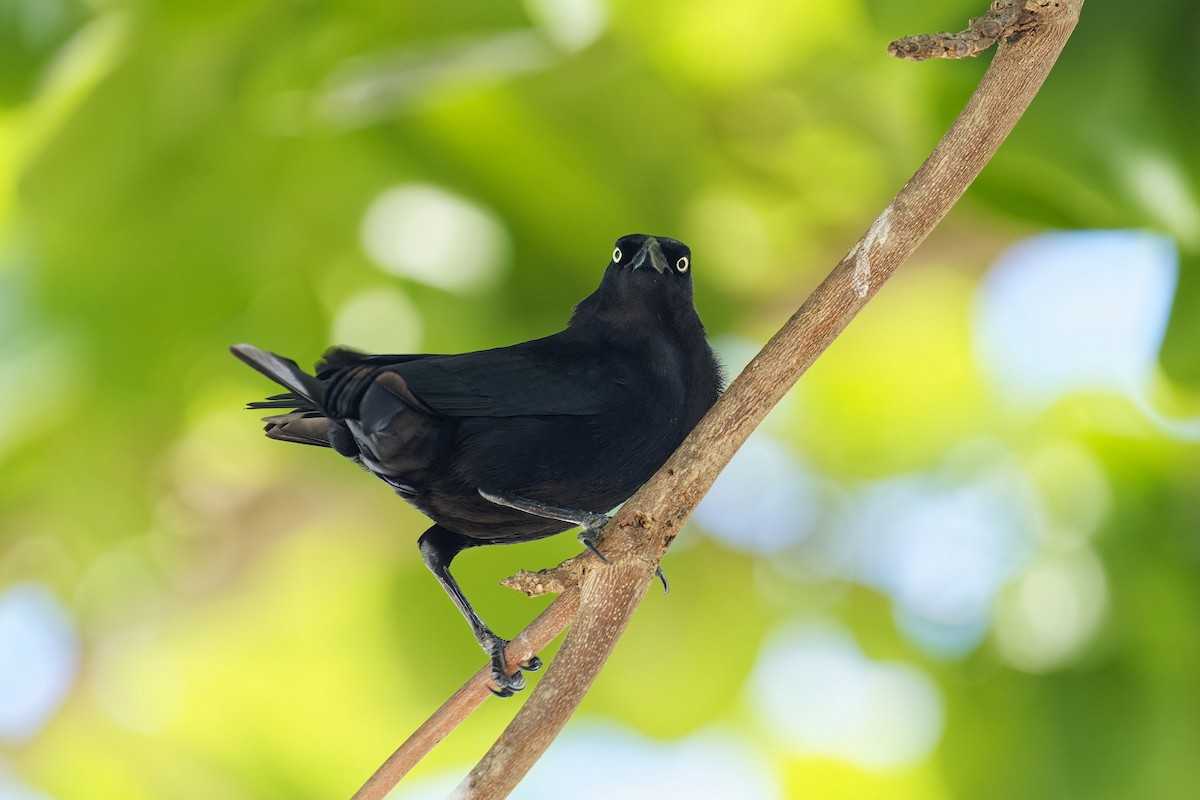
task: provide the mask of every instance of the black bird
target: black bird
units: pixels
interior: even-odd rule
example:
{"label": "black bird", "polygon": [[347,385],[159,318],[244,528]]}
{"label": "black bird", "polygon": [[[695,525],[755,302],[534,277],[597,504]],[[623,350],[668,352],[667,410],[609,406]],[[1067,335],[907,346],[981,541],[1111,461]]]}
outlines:
{"label": "black bird", "polygon": [[[520,671],[508,677],[502,652],[507,642],[489,629],[473,609],[447,568],[456,554],[468,547],[529,541],[581,526],[580,540],[595,552],[594,542],[610,511],[637,490],[665,461],[716,400],[721,390],[720,370],[693,304],[690,249],[674,239],[636,234],[618,239],[598,289],[578,304],[565,330],[548,337],[500,348],[455,355],[367,355],[340,348],[328,350],[311,377],[289,360],[244,344],[230,348],[237,357],[290,391],[249,407],[292,410],[265,418],[268,438],[330,447],[382,479],[435,523],[418,540],[422,558],[469,623],[479,643],[490,656],[498,695],[508,696],[526,684]],[[523,668],[539,668],[536,657]]]}

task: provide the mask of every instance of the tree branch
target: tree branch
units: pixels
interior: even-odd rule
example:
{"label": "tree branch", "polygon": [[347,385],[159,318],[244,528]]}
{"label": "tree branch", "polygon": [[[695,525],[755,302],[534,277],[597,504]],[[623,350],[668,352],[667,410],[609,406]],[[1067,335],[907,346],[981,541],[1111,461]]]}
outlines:
{"label": "tree branch", "polygon": [[[353,796],[351,800],[381,800],[426,755],[490,696],[492,688],[490,663],[483,666],[393,753]],[[579,607],[579,591],[575,584],[555,590],[563,592],[537,618],[510,642],[505,651],[506,663],[515,665],[526,662],[553,641],[574,619]]]}
{"label": "tree branch", "polygon": [[[604,549],[612,564],[586,572],[579,592],[579,614],[555,660],[509,726],[455,792],[454,798],[501,798],[507,796],[554,739],[586,693],[644,595],[660,559],[719,472],[764,417],[939,222],[991,158],[1031,102],[1073,30],[1085,0],[995,0],[988,14],[973,21],[963,34],[910,37],[891,44],[892,54],[917,60],[938,56],[974,55],[993,40],[1001,42],[997,54],[965,108],[927,160],[799,310],[751,362],[661,470],[628,501],[605,530]],[[359,792],[358,800],[383,796]]]}
{"label": "tree branch", "polygon": [[920,61],[930,58],[959,58],[976,56],[991,46],[1003,35],[1009,34],[1016,30],[1020,20],[1026,12],[1024,6],[1010,0],[995,0],[986,14],[969,20],[967,29],[955,34],[946,33],[924,34],[906,37],[892,42],[887,49],[890,55],[907,60]]}

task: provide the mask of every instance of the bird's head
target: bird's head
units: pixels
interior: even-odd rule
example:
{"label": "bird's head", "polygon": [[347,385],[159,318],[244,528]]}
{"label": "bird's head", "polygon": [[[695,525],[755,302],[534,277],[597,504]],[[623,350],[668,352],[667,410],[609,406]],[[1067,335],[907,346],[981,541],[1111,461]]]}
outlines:
{"label": "bird's head", "polygon": [[686,277],[690,275],[691,259],[690,249],[678,240],[641,234],[632,234],[619,238],[615,244],[611,259],[610,267],[633,272],[644,269],[653,271],[663,276]]}
{"label": "bird's head", "polygon": [[577,323],[587,319],[606,319],[619,325],[640,325],[647,316],[665,321],[695,317],[691,275],[691,251],[685,244],[672,238],[642,234],[629,234],[616,241],[599,289],[578,305],[572,322]]}

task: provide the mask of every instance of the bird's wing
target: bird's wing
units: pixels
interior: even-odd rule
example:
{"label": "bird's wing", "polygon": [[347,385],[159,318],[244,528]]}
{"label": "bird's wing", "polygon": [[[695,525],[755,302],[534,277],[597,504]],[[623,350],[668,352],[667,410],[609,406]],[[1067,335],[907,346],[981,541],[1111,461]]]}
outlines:
{"label": "bird's wing", "polygon": [[439,414],[452,417],[484,416],[495,417],[576,415],[594,415],[612,408],[619,400],[623,382],[613,366],[607,366],[596,354],[573,350],[552,337],[509,347],[457,355],[429,356],[383,367],[399,374],[414,394]]}

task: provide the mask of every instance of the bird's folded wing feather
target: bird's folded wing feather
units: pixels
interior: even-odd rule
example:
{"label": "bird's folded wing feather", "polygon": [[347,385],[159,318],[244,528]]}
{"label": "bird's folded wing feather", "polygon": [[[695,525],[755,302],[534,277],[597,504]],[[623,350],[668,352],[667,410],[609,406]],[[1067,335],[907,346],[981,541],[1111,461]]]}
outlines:
{"label": "bird's folded wing feather", "polygon": [[[595,356],[544,345],[546,339],[516,346],[456,355],[405,357],[399,363],[381,364],[382,357],[370,357],[366,362],[399,374],[414,394],[440,415],[452,417],[484,416],[495,417],[575,415],[591,415],[601,413],[620,401],[621,389],[620,377],[597,360]],[[346,367],[353,356],[341,350],[333,363]]]}

